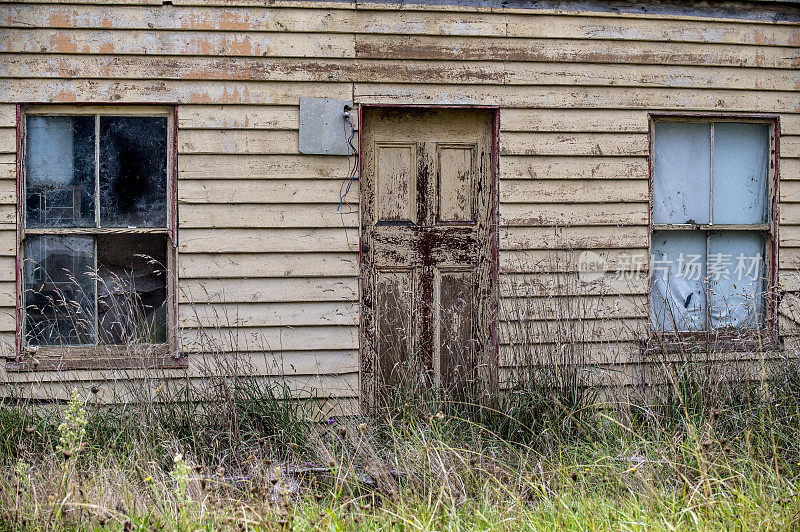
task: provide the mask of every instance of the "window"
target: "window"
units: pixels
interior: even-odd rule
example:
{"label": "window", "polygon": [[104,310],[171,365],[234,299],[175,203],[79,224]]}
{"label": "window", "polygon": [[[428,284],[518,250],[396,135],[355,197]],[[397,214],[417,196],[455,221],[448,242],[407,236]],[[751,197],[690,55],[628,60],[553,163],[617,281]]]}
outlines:
{"label": "window", "polygon": [[771,163],[774,140],[772,135],[774,124],[763,121],[731,121],[723,119],[691,120],[663,120],[653,122],[651,281],[651,326],[659,332],[751,330],[765,327],[768,303],[767,293],[771,250],[774,242],[771,206],[774,167]]}
{"label": "window", "polygon": [[49,352],[64,356],[66,346],[98,354],[134,344],[167,346],[173,307],[171,236],[171,126],[173,118],[169,111],[139,109],[127,112],[111,109],[109,113],[77,111],[70,114],[31,110],[24,116],[23,190],[25,206],[21,215],[20,252],[23,259],[20,291],[23,305],[21,339],[28,352]]}

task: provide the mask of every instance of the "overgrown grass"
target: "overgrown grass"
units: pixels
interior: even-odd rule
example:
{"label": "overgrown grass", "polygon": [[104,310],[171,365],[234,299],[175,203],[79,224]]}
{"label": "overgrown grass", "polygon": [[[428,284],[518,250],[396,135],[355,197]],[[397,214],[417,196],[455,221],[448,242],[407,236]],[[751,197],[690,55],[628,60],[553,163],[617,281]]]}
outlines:
{"label": "overgrown grass", "polygon": [[[203,367],[192,369],[192,379],[142,369],[82,388],[70,401],[33,402],[28,385],[7,385],[8,396],[0,406],[0,530],[74,529],[165,530],[227,529],[374,530],[800,529],[800,373],[796,358],[779,353],[745,353],[730,363],[720,363],[729,347],[690,345],[681,353],[642,349],[642,360],[614,361],[618,330],[606,331],[596,293],[585,293],[566,273],[547,286],[526,278],[512,295],[506,315],[505,345],[512,346],[503,391],[495,403],[453,404],[429,390],[404,389],[400,409],[385,417],[336,416],[337,404],[313,399],[313,390],[296,390],[281,378],[263,379],[269,364],[256,371],[235,336],[225,346],[217,343],[222,334],[200,336]],[[223,315],[219,331],[236,329]],[[556,263],[544,271],[573,271]],[[303,391],[309,399],[294,400]]]}
{"label": "overgrown grass", "polygon": [[[797,371],[788,363],[783,378],[753,385],[749,400],[688,409],[690,395],[709,391],[677,386],[661,402],[648,407],[597,402],[581,404],[580,415],[534,397],[511,396],[495,410],[469,419],[458,416],[458,407],[426,416],[399,416],[392,419],[342,418],[311,422],[298,415],[297,406],[276,393],[251,396],[244,385],[231,397],[227,421],[216,419],[217,408],[195,409],[166,402],[146,424],[141,412],[98,405],[91,391],[55,409],[22,402],[6,402],[0,409],[0,527],[9,531],[48,528],[98,529],[246,529],[343,530],[356,528],[381,530],[528,529],[788,529],[800,527],[800,398],[796,393]],[[532,403],[550,420],[575,416],[578,421],[533,429],[514,414],[528,411]],[[235,431],[228,420],[238,419]]]}

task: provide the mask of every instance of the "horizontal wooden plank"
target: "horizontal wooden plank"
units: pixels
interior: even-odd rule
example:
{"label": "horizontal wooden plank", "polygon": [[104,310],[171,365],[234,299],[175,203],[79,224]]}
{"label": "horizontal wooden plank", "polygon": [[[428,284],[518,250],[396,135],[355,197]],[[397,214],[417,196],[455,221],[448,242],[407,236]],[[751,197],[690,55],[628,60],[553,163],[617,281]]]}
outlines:
{"label": "horizontal wooden plank", "polygon": [[358,349],[358,328],[354,326],[326,326],[318,325],[303,327],[243,327],[198,329],[188,328],[181,330],[181,349],[186,352],[202,352],[217,353],[222,352],[307,351],[332,350],[347,350]]}
{"label": "horizontal wooden plank", "polygon": [[[324,204],[239,204],[235,205],[227,204],[188,204],[181,207],[179,213],[179,226],[181,230],[193,228],[322,228],[347,227],[357,229],[359,225],[358,207],[348,208],[344,203],[341,209],[337,210],[339,195],[335,194],[326,198],[318,198],[329,202]],[[5,212],[0,207],[0,219]],[[358,200],[350,198],[351,203]]]}
{"label": "horizontal wooden plank", "polygon": [[647,202],[649,198],[649,191],[648,180],[589,180],[567,179],[563,180],[551,179],[508,179],[500,181],[500,203],[572,203],[629,202]]}
{"label": "horizontal wooden plank", "polygon": [[[800,202],[800,184],[799,182],[786,179],[781,179],[783,180],[779,183],[780,205],[781,210],[789,203]],[[781,213],[781,217],[783,217],[783,213]]]}
{"label": "horizontal wooden plank", "polygon": [[190,305],[180,305],[178,322],[181,327],[205,328],[234,327],[268,327],[334,325],[358,325],[358,306],[351,302],[310,302],[201,304],[196,302]]}
{"label": "horizontal wooden plank", "polygon": [[0,127],[0,153],[5,154],[15,154],[17,149],[16,142],[16,127]]}
{"label": "horizontal wooden plank", "polygon": [[224,9],[175,6],[168,11],[141,7],[40,5],[8,5],[0,13],[0,22],[10,27],[46,27],[64,29],[84,28],[157,29],[223,31],[266,31],[366,33],[485,36],[506,35],[516,37],[643,40],[785,45],[796,45],[800,32],[792,24],[700,20],[668,21],[649,15],[636,17],[597,13],[529,14],[474,12],[445,12],[401,10],[335,9],[348,6],[325,4],[331,8],[322,10],[262,7],[264,6],[238,7],[227,1]]}
{"label": "horizontal wooden plank", "polygon": [[[544,321],[537,324],[534,339],[541,343],[578,341],[583,342],[640,340],[646,338],[647,319],[593,319],[575,320],[570,327],[557,321]],[[515,322],[501,322],[499,327],[500,331],[501,342],[505,344],[514,343],[516,338],[519,324]]]}
{"label": "horizontal wooden plank", "polygon": [[[327,251],[322,253],[251,253],[219,254],[207,253],[195,254],[181,253],[179,263],[180,279],[237,278],[280,277],[280,276],[291,277],[353,276],[358,274],[358,253],[339,253]],[[3,260],[0,256],[0,265]]]}
{"label": "horizontal wooden plank", "polygon": [[620,275],[615,272],[607,272],[602,275],[583,276],[577,272],[573,273],[519,273],[500,275],[500,294],[504,297],[537,297],[609,295],[647,295],[649,290],[649,277],[645,271],[630,275]]}
{"label": "horizontal wooden plank", "polygon": [[[299,252],[308,253],[357,251],[358,241],[358,230],[342,228],[274,229],[253,228],[249,229],[204,229],[186,229],[182,231],[179,247],[180,252],[199,253],[268,253]],[[596,227],[539,227],[523,228],[509,227],[501,228],[500,235],[501,249],[518,250],[535,249],[635,247],[647,242],[648,235],[647,226],[612,227],[600,226]]]}
{"label": "horizontal wooden plank", "polygon": [[[356,277],[284,278],[202,279],[181,279],[179,283],[178,298],[181,303],[259,303],[297,301],[355,301],[357,297],[358,285]],[[0,295],[4,286],[0,284]]]}
{"label": "horizontal wooden plank", "polygon": [[550,226],[555,225],[564,226],[599,225],[642,225],[648,223],[649,203],[614,203],[597,205],[593,204],[537,204],[518,203],[514,204],[500,204],[500,226],[513,226],[517,227],[534,226]]}
{"label": "horizontal wooden plank", "polygon": [[[17,302],[16,293],[16,282],[13,280],[0,280],[0,307],[15,307]],[[13,277],[13,270],[10,275],[6,275],[9,277]]]}
{"label": "horizontal wooden plank", "polygon": [[507,132],[500,137],[500,149],[501,155],[559,155],[582,156],[601,156],[605,155],[622,156],[646,156],[649,152],[649,143],[647,134],[631,133],[553,133]]}
{"label": "horizontal wooden plank", "polygon": [[522,327],[528,326],[526,322],[544,320],[562,320],[567,322],[579,319],[602,319],[645,318],[649,317],[648,302],[647,294],[627,295],[587,295],[581,291],[571,295],[532,297],[505,297],[500,300],[500,321],[519,321]]}
{"label": "horizontal wooden plank", "polygon": [[[321,350],[313,351],[246,352],[222,357],[218,354],[194,353],[187,358],[188,365],[184,370],[158,370],[159,378],[190,378],[198,385],[198,380],[238,375],[259,376],[339,375],[358,371],[358,350]],[[123,373],[126,380],[135,386],[139,380],[153,378],[153,370],[127,369],[121,371],[104,369],[72,371],[68,370],[45,371],[38,367],[36,372],[26,373],[13,372],[5,375],[9,382],[29,382],[34,376],[38,382],[55,382],[104,381],[109,380],[110,375]]]}
{"label": "horizontal wooden plank", "polygon": [[203,353],[196,353],[191,356],[188,377],[194,377],[232,375],[243,371],[248,375],[254,376],[333,375],[340,375],[359,371],[358,350],[344,350],[292,351],[284,350],[268,352],[247,352],[234,357],[220,357]]}
{"label": "horizontal wooden plank", "polygon": [[731,111],[777,113],[800,113],[800,105],[794,93],[785,91],[755,92],[722,89],[708,90],[701,89],[600,87],[576,87],[556,86],[551,87],[507,86],[391,84],[376,83],[365,84],[356,83],[355,98],[357,103],[394,103],[440,105],[470,104],[475,105],[497,105],[512,108],[592,108],[627,109],[670,109],[676,111],[711,111],[718,112]]}
{"label": "horizontal wooden plank", "polygon": [[780,176],[781,180],[800,180],[800,159],[792,158],[781,158],[780,163]]}
{"label": "horizontal wooden plank", "polygon": [[12,257],[16,255],[17,246],[16,245],[16,232],[14,226],[8,225],[0,225],[0,255],[8,256]]}
{"label": "horizontal wooden plank", "polygon": [[383,82],[404,83],[439,83],[545,85],[595,85],[747,89],[754,90],[794,90],[800,83],[800,74],[792,70],[768,69],[746,69],[730,67],[639,65],[634,69],[630,65],[571,63],[537,63],[486,61],[449,61],[350,59],[207,56],[149,56],[5,53],[0,56],[0,62],[6,65],[5,75],[9,77],[30,78],[60,78],[211,80],[369,82],[378,79]]}
{"label": "horizontal wooden plank", "polygon": [[338,99],[352,99],[352,85],[343,83],[300,83],[192,81],[157,80],[137,81],[66,79],[35,80],[31,79],[6,78],[0,80],[0,99],[16,101],[22,93],[30,103],[101,103],[114,102],[118,104],[131,103],[173,104],[177,103],[298,105],[300,96],[305,95]]}
{"label": "horizontal wooden plank", "polygon": [[[0,205],[10,207],[15,206],[17,201],[16,194],[16,177],[15,175],[7,179],[0,179]],[[1,223],[13,223],[16,221],[12,214],[12,220],[4,216]],[[4,164],[0,161],[0,170]],[[12,167],[16,165],[8,165]]]}
{"label": "horizontal wooden plank", "polygon": [[10,52],[76,54],[104,54],[232,56],[306,57],[355,57],[353,37],[345,34],[311,33],[272,34],[259,32],[211,32],[189,31],[173,32],[144,30],[133,32],[110,29],[94,30],[79,29],[67,31],[38,27],[20,31],[2,30],[8,36],[1,50]]}
{"label": "horizontal wooden plank", "polygon": [[[793,225],[800,225],[800,204],[794,203],[782,202],[779,207],[779,223],[781,224],[781,228]],[[785,187],[781,187],[781,198],[784,198],[783,188]]]}
{"label": "horizontal wooden plank", "polygon": [[[12,282],[16,280],[16,260],[15,255],[10,254],[0,257],[0,282],[12,281]],[[2,341],[0,337],[0,342]]]}
{"label": "horizontal wooden plank", "polygon": [[16,153],[9,153],[7,154],[0,154],[0,180],[6,183],[8,179],[13,183],[15,183],[16,175]]}
{"label": "horizontal wooden plank", "polygon": [[649,173],[648,163],[645,157],[630,158],[626,157],[599,156],[585,157],[551,156],[512,156],[506,155],[500,158],[500,174],[501,180],[506,179],[642,179],[648,179]]}
{"label": "horizontal wooden plank", "polygon": [[499,38],[473,37],[411,36],[360,34],[355,37],[355,57],[430,60],[476,60],[646,64],[671,65],[706,65],[711,64],[725,66],[794,69],[800,54],[796,47],[746,46],[719,44],[627,41],[617,40],[594,40]]}
{"label": "horizontal wooden plank", "polygon": [[780,153],[782,158],[800,158],[800,135],[782,135],[780,141]]}
{"label": "horizontal wooden plank", "polygon": [[299,125],[299,108],[295,106],[215,106],[193,105],[179,107],[178,114],[178,126],[182,129],[297,129]]}
{"label": "horizontal wooden plank", "polygon": [[[201,154],[299,154],[298,130],[243,130],[178,130],[178,149],[179,155],[188,153]],[[344,130],[341,137],[346,138]]]}
{"label": "horizontal wooden plank", "polygon": [[638,363],[641,359],[642,344],[633,342],[585,343],[576,343],[571,347],[575,350],[565,354],[557,344],[551,347],[539,345],[534,349],[530,346],[526,346],[523,338],[514,338],[518,341],[513,344],[505,344],[500,346],[499,353],[499,363],[501,367],[527,365],[547,362],[555,366],[570,364],[569,357],[571,353],[579,354],[584,361],[589,364],[611,364]]}
{"label": "horizontal wooden plank", "polygon": [[648,112],[643,110],[603,110],[581,109],[517,109],[501,108],[500,113],[500,132],[511,131],[552,132],[615,132],[648,133]]}
{"label": "horizontal wooden plank", "polygon": [[800,247],[800,226],[796,225],[782,225],[778,234],[780,248],[787,247]]}
{"label": "horizontal wooden plank", "polygon": [[179,179],[281,179],[279,180],[333,178],[344,179],[348,177],[352,161],[346,157],[321,155],[241,155],[237,154],[201,155],[186,154],[179,158]]}
{"label": "horizontal wooden plank", "polygon": [[[92,401],[102,404],[115,403],[133,404],[145,398],[144,387],[134,393],[131,389],[131,383],[123,379],[112,379],[107,376],[115,374],[110,369],[96,396],[90,390],[97,382],[84,382],[35,379],[38,372],[33,372],[30,385],[20,386],[14,388],[16,396],[27,398],[45,398],[49,400],[68,401],[74,388],[83,397],[92,397]],[[276,384],[280,386],[279,391],[284,391],[294,398],[329,397],[356,397],[358,388],[358,373],[350,373],[338,375],[295,375],[282,377]],[[192,383],[198,395],[202,396],[202,385],[218,385],[216,380],[204,383],[199,378],[195,378]],[[7,391],[7,386],[0,389],[0,395]],[[76,376],[82,376],[82,372],[76,372]],[[186,385],[179,381],[178,387]]]}
{"label": "horizontal wooden plank", "polygon": [[0,127],[16,127],[16,105],[8,104],[0,104]]}
{"label": "horizontal wooden plank", "polygon": [[[240,204],[302,204],[313,203],[320,204],[324,202],[338,204],[340,196],[346,190],[348,180],[328,178],[322,179],[293,179],[289,180],[271,179],[236,179],[232,177],[228,179],[198,179],[194,180],[184,179],[180,181],[178,192],[180,204],[204,204],[217,203]],[[347,196],[349,203],[358,203],[359,195],[359,184],[355,180]],[[0,187],[0,201],[3,196]],[[183,206],[181,213],[187,209]]]}
{"label": "horizontal wooden plank", "polygon": [[620,275],[631,275],[635,273],[647,273],[650,253],[647,242],[642,242],[639,248],[608,249],[596,248],[589,250],[574,249],[516,250],[511,251],[507,250],[500,252],[499,257],[500,270],[502,274],[509,274],[530,272],[541,273],[570,272],[586,271],[586,264],[587,260],[596,261],[603,265],[605,270]]}
{"label": "horizontal wooden plank", "polygon": [[315,253],[320,252],[353,252],[358,250],[358,230],[340,228],[276,229],[262,229],[258,228],[240,229],[214,229],[204,228],[202,229],[184,229],[181,233],[178,251],[193,253],[239,253],[262,252],[266,253],[297,252]]}
{"label": "horizontal wooden plank", "polygon": [[[0,224],[4,225],[9,224],[13,227],[17,219],[16,206],[12,204],[0,204]],[[0,185],[2,185],[1,181]],[[2,199],[1,195],[0,199]]]}
{"label": "horizontal wooden plank", "polygon": [[603,226],[591,227],[556,227],[548,228],[542,227],[520,228],[509,227],[500,229],[500,248],[507,250],[558,249],[577,248],[583,249],[600,248],[626,248],[647,245],[648,239],[648,227],[644,226],[612,227]]}

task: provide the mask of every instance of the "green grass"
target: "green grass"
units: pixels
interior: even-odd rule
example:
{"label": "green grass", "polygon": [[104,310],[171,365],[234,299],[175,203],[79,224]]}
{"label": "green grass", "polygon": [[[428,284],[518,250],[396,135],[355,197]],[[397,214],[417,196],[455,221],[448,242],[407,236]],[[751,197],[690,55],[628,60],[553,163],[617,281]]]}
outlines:
{"label": "green grass", "polygon": [[[295,404],[254,388],[230,401],[193,408],[178,404],[146,405],[145,412],[96,406],[91,394],[52,410],[8,401],[0,411],[0,530],[76,529],[157,530],[237,529],[348,530],[549,530],[800,529],[800,404],[792,386],[775,386],[768,395],[746,392],[737,398],[702,389],[665,398],[649,407],[600,404],[597,396],[569,404],[549,394],[550,400],[522,393],[497,408],[462,418],[457,404],[379,422],[355,417],[320,423],[304,422]],[[86,415],[85,431],[68,423],[82,419]]]}

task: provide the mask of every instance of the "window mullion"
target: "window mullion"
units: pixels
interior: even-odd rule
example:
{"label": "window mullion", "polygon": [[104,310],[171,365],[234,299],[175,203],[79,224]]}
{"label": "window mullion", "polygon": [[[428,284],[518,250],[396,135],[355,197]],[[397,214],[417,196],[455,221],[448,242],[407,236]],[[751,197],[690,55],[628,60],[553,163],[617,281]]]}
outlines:
{"label": "window mullion", "polygon": [[710,124],[710,159],[709,163],[710,173],[709,210],[709,224],[712,225],[714,224],[714,152],[714,124],[713,120]]}
{"label": "window mullion", "polygon": [[[94,210],[95,212],[95,229],[100,227],[100,211],[99,207],[100,201],[100,187],[99,183],[100,175],[100,117],[98,113],[95,117],[95,200]],[[99,275],[97,258],[98,256],[98,239],[96,234],[92,236],[93,240],[94,257],[94,285],[95,289],[94,294],[94,316],[95,336],[94,341],[96,346],[100,344],[99,329],[98,279]]]}

